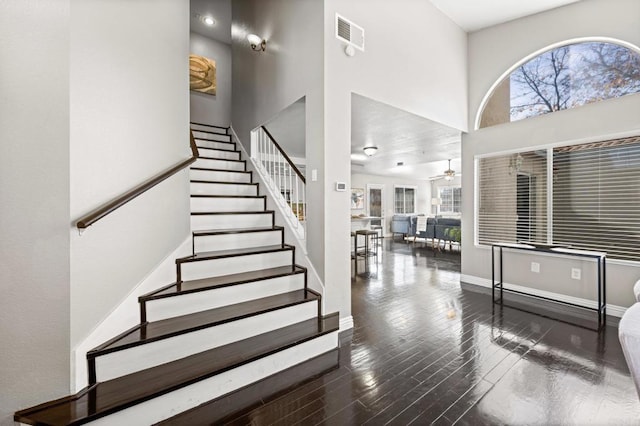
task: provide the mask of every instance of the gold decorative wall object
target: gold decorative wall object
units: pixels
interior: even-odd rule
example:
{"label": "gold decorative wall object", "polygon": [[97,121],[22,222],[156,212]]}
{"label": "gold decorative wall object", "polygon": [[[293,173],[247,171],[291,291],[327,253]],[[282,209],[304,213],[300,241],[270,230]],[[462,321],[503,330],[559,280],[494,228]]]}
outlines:
{"label": "gold decorative wall object", "polygon": [[190,90],[192,90],[209,94],[214,95],[216,94],[216,66],[215,61],[205,57],[193,54],[192,53],[189,57],[190,87]]}

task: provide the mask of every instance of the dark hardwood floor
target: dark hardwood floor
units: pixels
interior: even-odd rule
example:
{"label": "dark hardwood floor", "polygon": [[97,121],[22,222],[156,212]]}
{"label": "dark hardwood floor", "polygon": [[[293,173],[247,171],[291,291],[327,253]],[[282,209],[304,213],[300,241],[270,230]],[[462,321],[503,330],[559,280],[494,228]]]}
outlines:
{"label": "dark hardwood floor", "polygon": [[260,405],[227,419],[229,424],[279,425],[422,424],[497,425],[640,425],[640,405],[617,338],[617,328],[610,326],[600,332],[562,321],[504,306],[492,305],[490,295],[460,289],[460,253],[435,253],[423,244],[384,239],[384,250],[377,263],[372,260],[365,270],[364,260],[359,260],[358,275],[352,278],[352,311],[355,327],[341,336],[340,367],[264,400]]}

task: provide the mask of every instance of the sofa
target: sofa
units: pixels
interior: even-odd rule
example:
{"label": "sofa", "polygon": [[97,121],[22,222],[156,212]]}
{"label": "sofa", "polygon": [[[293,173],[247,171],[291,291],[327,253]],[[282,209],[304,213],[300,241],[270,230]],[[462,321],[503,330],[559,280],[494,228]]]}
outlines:
{"label": "sofa", "polygon": [[448,242],[451,249],[453,243],[460,243],[460,238],[461,220],[457,218],[427,217],[423,215],[393,215],[391,225],[391,230],[393,234],[401,234],[405,237],[414,237],[414,241],[418,238],[430,239],[434,248],[437,241],[438,247],[441,241],[444,242],[445,248]]}

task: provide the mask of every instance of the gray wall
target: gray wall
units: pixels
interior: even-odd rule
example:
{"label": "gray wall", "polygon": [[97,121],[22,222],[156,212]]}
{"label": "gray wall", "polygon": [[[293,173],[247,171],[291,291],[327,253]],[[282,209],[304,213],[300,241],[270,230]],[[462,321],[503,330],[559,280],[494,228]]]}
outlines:
{"label": "gray wall", "polygon": [[[233,29],[232,40],[232,69],[233,77],[232,124],[245,148],[250,152],[250,133],[252,129],[269,121],[281,111],[299,99],[305,96],[305,108],[306,168],[308,177],[314,168],[318,171],[318,181],[307,180],[307,246],[309,257],[322,280],[324,276],[324,228],[325,214],[324,199],[325,189],[323,183],[324,178],[323,87],[324,72],[323,57],[323,4],[316,0],[240,0],[232,2]],[[249,33],[254,33],[268,40],[265,52],[252,52],[246,37]]]}
{"label": "gray wall", "polygon": [[[490,278],[490,252],[488,248],[474,246],[474,159],[478,155],[517,150],[525,151],[538,146],[558,143],[567,144],[608,139],[614,137],[640,133],[640,95],[636,94],[525,120],[471,131],[463,136],[462,150],[463,164],[463,242],[462,265],[463,281],[481,284]],[[594,36],[611,37],[640,45],[640,32],[637,24],[640,13],[640,2],[633,0],[588,0],[476,32],[469,35],[469,94],[470,98],[469,119],[473,124],[481,101],[487,91],[503,72],[526,56],[551,44],[574,38]],[[595,284],[591,264],[566,259],[512,255],[506,278],[507,282],[582,298],[594,298]],[[632,285],[640,276],[640,268],[636,265],[610,261],[607,270],[607,303],[625,308],[633,302]],[[583,268],[583,279],[578,281],[569,279],[571,267]],[[536,274],[529,272],[531,260],[541,263],[541,272]]]}
{"label": "gray wall", "polygon": [[[187,3],[170,0],[109,1],[95,0],[71,0],[71,136],[70,145],[71,167],[71,222],[113,198],[190,157],[188,129],[188,75],[189,7]],[[114,212],[79,235],[72,225],[69,230],[71,238],[71,346],[75,346],[84,338],[170,253],[183,242],[189,232],[189,193],[187,172],[183,171]]]}
{"label": "gray wall", "polygon": [[231,45],[205,37],[199,34],[191,32],[189,41],[190,53],[206,57],[215,61],[216,65],[216,79],[217,87],[215,96],[194,91],[190,91],[190,115],[191,121],[208,124],[224,126],[228,126],[230,122],[231,112],[231,101],[232,97],[231,88]]}
{"label": "gray wall", "polygon": [[[325,0],[324,20],[325,54],[325,112],[324,155],[327,159],[324,178],[326,219],[325,252],[326,271],[325,280],[330,297],[326,304],[330,309],[350,312],[351,267],[350,258],[350,215],[349,193],[334,191],[336,181],[346,182],[350,187],[351,115],[352,92],[461,130],[466,130],[467,103],[466,60],[467,35],[429,2],[410,0]],[[354,57],[345,56],[344,44],[335,37],[335,12],[365,28],[365,52],[357,51]]]}
{"label": "gray wall", "polygon": [[69,243],[69,1],[3,0],[0,4],[0,134],[0,273],[3,281],[0,304],[0,425],[13,425],[14,411],[66,394],[69,390],[70,290]]}

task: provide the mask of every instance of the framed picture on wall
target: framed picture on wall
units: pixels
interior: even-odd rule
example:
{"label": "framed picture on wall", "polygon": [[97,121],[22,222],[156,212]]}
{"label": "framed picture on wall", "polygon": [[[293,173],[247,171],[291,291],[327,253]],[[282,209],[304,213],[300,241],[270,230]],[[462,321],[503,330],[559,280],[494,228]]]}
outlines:
{"label": "framed picture on wall", "polygon": [[351,209],[364,209],[365,204],[364,203],[364,189],[362,188],[351,188]]}
{"label": "framed picture on wall", "polygon": [[212,95],[216,95],[216,65],[214,60],[202,56],[191,54],[189,57],[190,89],[191,90],[196,91]]}

